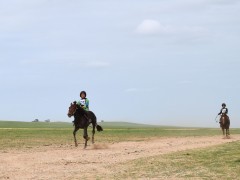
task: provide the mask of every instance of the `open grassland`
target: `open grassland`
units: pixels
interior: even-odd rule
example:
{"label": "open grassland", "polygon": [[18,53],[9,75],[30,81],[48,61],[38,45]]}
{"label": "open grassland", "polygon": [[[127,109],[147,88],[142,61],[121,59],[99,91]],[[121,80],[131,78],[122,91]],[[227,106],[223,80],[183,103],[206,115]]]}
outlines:
{"label": "open grassland", "polygon": [[[167,179],[207,179],[205,180],[213,179],[240,180],[240,141],[228,143],[224,145],[211,147],[212,148],[203,148],[199,150],[190,150],[173,153],[165,155],[161,155],[148,157],[130,161],[126,163],[123,163],[117,167],[116,167],[116,172],[112,178],[125,179],[130,177],[133,179],[138,179],[142,178],[145,179],[152,178],[159,179],[163,179],[163,177]],[[119,172],[117,169],[122,169]]]}
{"label": "open grassland", "polygon": [[[74,147],[73,137],[72,133],[73,127],[71,123],[15,122],[0,121],[0,179],[27,179],[134,179],[171,179],[175,180],[186,179],[214,179],[240,180],[240,129],[230,129],[231,139],[222,139],[222,133],[220,128],[194,128],[154,126],[130,123],[116,122],[112,123],[108,122],[98,123],[104,128],[104,132],[96,132],[95,138],[96,144],[88,146],[87,150],[83,150],[82,129],[78,134],[79,147]],[[91,135],[91,128],[89,128],[89,135]]]}
{"label": "open grassland", "polygon": [[[10,149],[17,148],[15,149],[24,148],[32,148],[41,146],[60,145],[73,144],[73,134],[72,136],[73,127],[71,123],[57,122],[52,123],[38,122],[24,122],[4,121],[0,121],[0,146],[2,150],[12,148]],[[220,128],[188,128],[178,127],[156,126],[147,125],[130,123],[116,122],[106,122],[98,124],[102,126],[104,130],[103,132],[96,132],[95,137],[96,142],[105,143],[119,142],[126,141],[142,141],[147,139],[169,137],[178,137],[201,136],[212,136],[221,134]],[[240,134],[240,129],[231,129],[231,134]],[[79,130],[77,135],[80,143],[82,140],[82,130]],[[92,128],[90,127],[88,131],[90,137]]]}

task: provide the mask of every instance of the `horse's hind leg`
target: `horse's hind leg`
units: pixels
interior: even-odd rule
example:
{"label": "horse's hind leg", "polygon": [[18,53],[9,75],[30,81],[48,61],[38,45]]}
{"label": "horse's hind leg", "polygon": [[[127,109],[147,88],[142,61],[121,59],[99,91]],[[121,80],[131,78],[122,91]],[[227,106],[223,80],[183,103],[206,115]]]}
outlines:
{"label": "horse's hind leg", "polygon": [[86,149],[87,145],[87,141],[91,138],[88,137],[87,128],[84,128],[84,134],[83,139],[84,137],[85,141],[84,149]]}
{"label": "horse's hind leg", "polygon": [[92,144],[96,143],[95,142],[94,140],[95,130],[96,124],[93,124],[92,137]]}
{"label": "horse's hind leg", "polygon": [[226,136],[229,137],[230,135],[229,129],[230,128],[226,129]]}
{"label": "horse's hind leg", "polygon": [[78,146],[76,136],[76,132],[77,132],[79,128],[76,128],[76,126],[73,132],[74,139],[75,145],[76,148]]}

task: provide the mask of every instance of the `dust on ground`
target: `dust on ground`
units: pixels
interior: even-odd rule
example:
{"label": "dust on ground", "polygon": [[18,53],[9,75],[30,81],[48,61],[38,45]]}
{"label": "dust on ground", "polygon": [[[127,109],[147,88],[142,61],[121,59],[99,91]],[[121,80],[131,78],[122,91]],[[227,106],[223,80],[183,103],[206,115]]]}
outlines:
{"label": "dust on ground", "polygon": [[55,147],[51,146],[17,150],[4,151],[0,151],[0,179],[15,179],[19,180],[36,179],[56,179],[60,180],[73,179],[96,179],[96,177],[112,177],[117,166],[121,163],[127,162],[131,160],[158,155],[163,155],[168,153],[192,149],[202,148],[240,140],[240,135],[232,135],[230,139],[224,139],[220,136],[200,137],[193,137],[165,138],[151,139],[142,141],[126,142],[107,144],[96,143],[87,147],[87,149],[83,149],[83,144],[79,144],[77,148],[72,145],[67,145]]}

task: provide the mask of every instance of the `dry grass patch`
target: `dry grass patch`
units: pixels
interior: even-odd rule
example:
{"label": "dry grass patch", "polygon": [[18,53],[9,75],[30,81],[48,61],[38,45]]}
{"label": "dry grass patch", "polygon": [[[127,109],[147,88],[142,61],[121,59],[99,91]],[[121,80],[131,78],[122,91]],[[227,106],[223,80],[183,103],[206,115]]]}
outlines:
{"label": "dry grass patch", "polygon": [[[218,146],[196,150],[190,150],[164,155],[153,156],[149,158],[143,158],[131,161],[127,163],[122,164],[114,168],[117,173],[114,176],[115,179],[121,179],[130,177],[134,179],[146,179],[150,178],[165,179],[230,179],[228,180],[236,179],[240,179],[240,142],[238,141],[219,146]],[[119,168],[122,171],[118,171]]]}

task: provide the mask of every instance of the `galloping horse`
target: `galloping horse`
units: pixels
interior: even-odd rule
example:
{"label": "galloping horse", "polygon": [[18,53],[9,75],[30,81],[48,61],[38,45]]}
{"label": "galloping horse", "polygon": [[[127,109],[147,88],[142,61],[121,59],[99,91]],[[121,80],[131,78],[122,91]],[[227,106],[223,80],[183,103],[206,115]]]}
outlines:
{"label": "galloping horse", "polygon": [[[226,114],[222,114],[220,118],[220,127],[222,128],[223,136],[226,136],[226,138],[229,138],[230,133],[229,132],[230,122],[229,118]],[[226,129],[226,134],[225,132]]]}
{"label": "galloping horse", "polygon": [[[68,117],[74,116],[74,120],[73,122],[75,127],[73,132],[75,145],[76,147],[78,146],[76,137],[76,133],[79,129],[83,129],[84,131],[84,133],[83,138],[85,139],[85,143],[84,148],[88,147],[87,146],[87,142],[90,138],[88,136],[87,130],[89,125],[92,124],[92,129],[93,127],[92,134],[92,143],[94,143],[94,140],[95,128],[97,128],[97,131],[103,131],[102,127],[99,125],[97,125],[97,120],[95,114],[91,111],[86,111],[77,104],[75,100],[74,102],[70,104],[69,110],[67,116],[68,114]],[[92,119],[90,123],[88,119]],[[86,116],[87,114],[87,118]]]}

